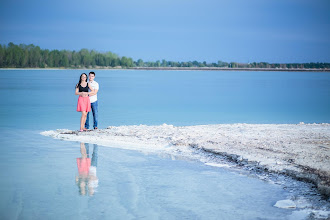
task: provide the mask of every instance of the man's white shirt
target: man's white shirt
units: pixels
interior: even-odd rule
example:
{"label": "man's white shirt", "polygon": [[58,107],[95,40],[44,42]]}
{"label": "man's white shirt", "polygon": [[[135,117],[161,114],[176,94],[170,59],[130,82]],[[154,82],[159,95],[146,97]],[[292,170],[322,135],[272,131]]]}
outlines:
{"label": "man's white shirt", "polygon": [[[89,83],[94,90],[99,90],[99,84],[95,81],[91,82],[89,82]],[[90,96],[90,102],[93,103],[97,101],[97,93],[96,95]]]}

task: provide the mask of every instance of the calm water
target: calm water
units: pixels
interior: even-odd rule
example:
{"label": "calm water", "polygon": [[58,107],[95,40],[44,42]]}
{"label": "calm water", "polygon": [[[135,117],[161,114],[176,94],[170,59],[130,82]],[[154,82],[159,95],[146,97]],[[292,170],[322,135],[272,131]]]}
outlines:
{"label": "calm water", "polygon": [[[100,84],[99,102],[100,114],[100,127],[104,128],[111,125],[152,124],[157,125],[165,123],[176,125],[187,125],[229,123],[297,123],[301,122],[310,123],[330,122],[330,73],[263,72],[232,72],[210,71],[109,71],[96,71],[96,79]],[[3,95],[5,105],[0,109],[1,119],[1,126],[14,128],[45,129],[63,128],[78,129],[80,115],[75,111],[77,98],[74,94],[74,87],[78,80],[82,70],[1,70],[0,75],[4,83],[0,89]]]}
{"label": "calm water", "polygon": [[[0,174],[0,219],[7,219],[202,219],[286,219],[292,217],[293,211],[280,209],[273,207],[276,201],[287,198],[291,193],[279,186],[224,169],[206,166],[198,162],[178,160],[108,147],[56,140],[39,135],[41,131],[62,128],[79,129],[80,114],[75,111],[77,98],[74,94],[74,86],[83,70],[0,70],[0,74],[3,83],[0,89],[4,102],[0,109],[0,140],[1,146],[0,163],[2,167]],[[162,124],[185,125],[244,122],[246,123],[313,123],[330,122],[330,73],[242,72],[172,71],[96,71],[96,80],[100,85],[99,102],[100,128],[115,125],[147,124],[152,125]],[[94,184],[90,187],[82,187],[77,165],[77,158],[89,157],[97,173],[93,176]]]}

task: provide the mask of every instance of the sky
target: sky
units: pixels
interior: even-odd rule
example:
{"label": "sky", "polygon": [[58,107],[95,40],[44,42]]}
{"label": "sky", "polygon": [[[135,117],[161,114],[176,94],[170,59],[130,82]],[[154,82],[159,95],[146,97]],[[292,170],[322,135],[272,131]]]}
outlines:
{"label": "sky", "polygon": [[324,0],[96,0],[92,1],[80,0],[0,0],[0,44],[6,45],[10,42],[17,44],[33,44],[39,46],[43,49],[56,49],[79,50],[83,48],[92,49],[102,52],[110,51],[119,55],[147,61],[165,60],[170,61],[183,61],[216,62],[220,60],[226,62],[262,62],[277,63],[330,62],[330,0]]}

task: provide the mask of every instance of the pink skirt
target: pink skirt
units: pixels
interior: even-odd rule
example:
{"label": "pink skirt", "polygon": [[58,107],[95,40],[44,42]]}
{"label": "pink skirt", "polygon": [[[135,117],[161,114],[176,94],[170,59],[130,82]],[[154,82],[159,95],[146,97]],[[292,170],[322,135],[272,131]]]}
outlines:
{"label": "pink skirt", "polygon": [[87,97],[83,97],[79,96],[78,100],[77,109],[78,112],[83,112],[81,111],[90,112],[91,110],[91,105],[90,100],[88,96]]}
{"label": "pink skirt", "polygon": [[89,158],[77,158],[76,161],[77,159],[77,164],[79,175],[83,175],[87,176],[89,172],[89,169],[91,165],[91,159]]}

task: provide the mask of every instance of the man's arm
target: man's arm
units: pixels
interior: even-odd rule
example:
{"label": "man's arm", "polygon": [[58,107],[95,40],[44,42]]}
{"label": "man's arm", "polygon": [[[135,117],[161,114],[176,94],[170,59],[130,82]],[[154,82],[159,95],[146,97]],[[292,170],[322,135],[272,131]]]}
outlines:
{"label": "man's arm", "polygon": [[94,90],[88,93],[90,97],[91,96],[96,95],[98,91],[98,89],[94,89]]}

